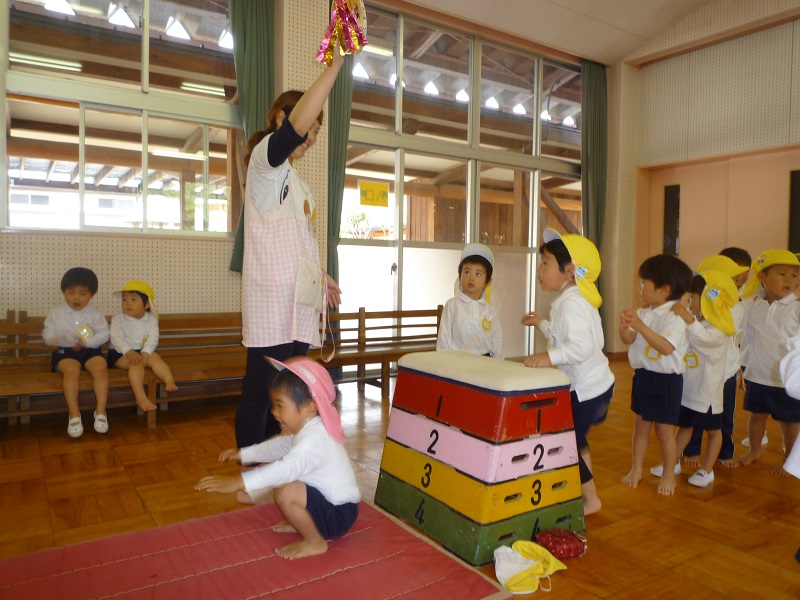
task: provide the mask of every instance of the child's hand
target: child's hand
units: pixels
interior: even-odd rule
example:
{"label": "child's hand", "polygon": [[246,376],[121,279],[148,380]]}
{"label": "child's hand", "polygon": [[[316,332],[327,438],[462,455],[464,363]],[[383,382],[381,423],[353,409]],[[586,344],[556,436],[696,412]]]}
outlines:
{"label": "child's hand", "polygon": [[201,479],[194,489],[200,491],[204,490],[210,492],[230,493],[239,491],[245,489],[244,481],[240,475],[238,476],[208,476]]}
{"label": "child's hand", "polygon": [[544,319],[540,314],[535,311],[533,311],[523,316],[522,320],[522,324],[528,326],[533,326],[537,327],[541,324]]}
{"label": "child's hand", "polygon": [[132,365],[137,364],[142,361],[142,356],[135,350],[132,349],[126,352],[125,356],[128,360],[129,364]]}
{"label": "child's hand", "polygon": [[225,450],[220,454],[219,459],[219,463],[224,463],[230,461],[241,461],[241,451],[237,448],[233,448]]}
{"label": "child's hand", "polygon": [[637,327],[641,324],[641,320],[638,315],[637,311],[634,308],[630,307],[623,310],[621,321],[621,326],[623,322],[627,323],[627,328],[637,332]]}
{"label": "child's hand", "polygon": [[540,353],[528,357],[523,360],[523,364],[528,367],[536,368],[545,367],[552,367],[553,365],[547,353]]}
{"label": "child's hand", "polygon": [[685,321],[686,324],[690,324],[695,321],[695,317],[687,308],[682,302],[677,302],[671,307],[671,311]]}

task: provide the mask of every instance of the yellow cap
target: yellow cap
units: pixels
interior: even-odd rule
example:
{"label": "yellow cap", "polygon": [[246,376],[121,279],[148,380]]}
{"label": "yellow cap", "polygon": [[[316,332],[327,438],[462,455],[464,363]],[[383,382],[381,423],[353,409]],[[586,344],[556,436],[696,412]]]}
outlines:
{"label": "yellow cap", "polygon": [[154,292],[151,286],[142,280],[130,280],[125,284],[123,288],[114,292],[116,294],[120,294],[123,292],[138,292],[143,293],[148,296],[151,311],[157,316],[157,313],[154,302]]}
{"label": "yellow cap", "polygon": [[728,336],[732,335],[736,332],[733,317],[730,308],[739,302],[738,291],[730,275],[722,271],[708,270],[698,272],[705,279],[705,286],[701,298],[701,307],[703,318]]}
{"label": "yellow cap", "polygon": [[723,255],[716,254],[706,257],[697,268],[697,272],[710,271],[708,270],[720,271],[733,278],[750,270],[749,266],[740,265],[728,257]]}
{"label": "yellow cap", "polygon": [[595,308],[599,308],[602,304],[602,299],[595,283],[601,272],[601,262],[598,250],[590,240],[577,234],[560,234],[555,230],[548,228],[543,231],[543,238],[546,242],[561,239],[570,255],[571,260],[575,265],[575,282],[584,298]]}
{"label": "yellow cap", "polygon": [[[771,266],[782,264],[796,266],[800,266],[800,261],[796,255],[788,250],[778,249],[771,249],[763,252],[753,260],[752,269],[756,274]],[[760,282],[757,277],[753,277],[745,285],[742,293],[742,297],[748,297],[754,295],[760,286]]]}

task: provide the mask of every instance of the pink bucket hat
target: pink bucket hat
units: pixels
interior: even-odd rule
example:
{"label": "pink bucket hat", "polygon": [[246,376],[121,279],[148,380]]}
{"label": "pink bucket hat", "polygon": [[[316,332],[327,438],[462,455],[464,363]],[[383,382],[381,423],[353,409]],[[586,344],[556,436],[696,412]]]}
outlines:
{"label": "pink bucket hat", "polygon": [[335,398],[335,390],[333,382],[327,370],[321,365],[315,361],[307,358],[298,356],[282,362],[269,358],[270,363],[279,371],[288,369],[302,380],[308,387],[324,426],[329,436],[339,443],[344,443],[345,437],[342,430],[340,418],[338,413],[333,405]]}

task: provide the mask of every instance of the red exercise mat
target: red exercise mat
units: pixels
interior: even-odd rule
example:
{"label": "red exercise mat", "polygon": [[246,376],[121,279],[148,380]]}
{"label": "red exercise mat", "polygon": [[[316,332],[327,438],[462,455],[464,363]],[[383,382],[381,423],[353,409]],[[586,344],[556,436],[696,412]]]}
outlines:
{"label": "red exercise mat", "polygon": [[510,595],[499,586],[363,502],[359,506],[359,517],[347,536],[329,543],[328,552],[321,556],[288,561],[277,556],[273,549],[297,539],[297,534],[275,533],[268,528],[283,519],[275,505],[248,508],[195,520],[9,558],[0,562],[0,598],[60,599],[147,598],[189,599],[278,598],[326,598],[369,599],[380,598],[427,599],[457,598],[461,600],[484,598],[506,598]]}

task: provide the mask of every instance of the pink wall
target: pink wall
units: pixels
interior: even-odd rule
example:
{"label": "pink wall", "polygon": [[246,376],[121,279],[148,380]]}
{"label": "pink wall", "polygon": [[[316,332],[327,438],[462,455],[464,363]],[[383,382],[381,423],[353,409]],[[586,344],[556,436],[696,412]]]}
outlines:
{"label": "pink wall", "polygon": [[670,185],[681,185],[679,237],[679,257],[693,268],[706,256],[717,252],[727,246],[740,246],[754,255],[768,248],[786,248],[788,243],[788,228],[790,171],[800,169],[800,148],[794,148],[676,166],[642,169],[648,176],[640,176],[637,197],[637,265],[648,256],[659,253],[662,249],[664,188]]}

